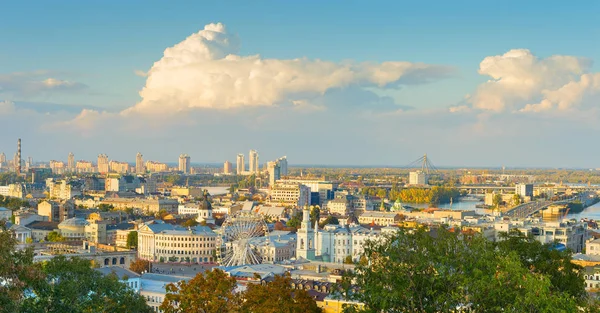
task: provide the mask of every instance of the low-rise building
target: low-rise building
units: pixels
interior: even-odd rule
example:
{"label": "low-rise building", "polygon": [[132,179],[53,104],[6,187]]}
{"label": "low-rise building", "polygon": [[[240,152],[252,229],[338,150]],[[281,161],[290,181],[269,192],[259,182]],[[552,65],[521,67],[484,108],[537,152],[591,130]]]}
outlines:
{"label": "low-rise building", "polygon": [[360,224],[371,224],[383,226],[392,225],[396,225],[401,219],[401,214],[394,212],[385,212],[371,211],[367,211],[360,215],[358,218]]}
{"label": "low-rise building", "polygon": [[347,216],[351,214],[351,204],[347,199],[346,197],[341,197],[328,201],[326,207],[330,214],[334,214],[342,216]]}
{"label": "low-rise building", "polygon": [[157,222],[151,222],[140,227],[138,231],[138,250],[139,258],[154,262],[186,262],[190,263],[215,262],[214,253],[216,248],[217,234],[206,226],[199,226],[187,228],[179,226]]}

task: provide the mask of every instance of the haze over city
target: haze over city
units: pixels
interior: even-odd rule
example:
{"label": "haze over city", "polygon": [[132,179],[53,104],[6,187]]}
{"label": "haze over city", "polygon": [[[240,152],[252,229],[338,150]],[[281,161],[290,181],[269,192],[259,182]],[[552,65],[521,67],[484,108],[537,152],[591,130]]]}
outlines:
{"label": "haze over city", "polygon": [[31,156],[36,160],[65,160],[71,150],[80,159],[95,159],[100,152],[122,161],[133,161],[138,150],[148,159],[174,163],[182,152],[191,155],[193,162],[221,163],[241,152],[256,148],[267,161],[287,154],[294,164],[369,165],[405,165],[427,152],[439,166],[464,166],[597,167],[598,106],[600,86],[598,28],[596,20],[600,5],[597,1],[568,2],[548,1],[543,3],[514,1],[490,2],[469,1],[424,3],[396,2],[342,3],[300,2],[220,3],[194,2],[172,3],[139,1],[94,3],[69,1],[3,4],[5,14],[0,31],[0,120],[4,127],[0,150],[12,158],[17,138],[23,138],[23,157]]}

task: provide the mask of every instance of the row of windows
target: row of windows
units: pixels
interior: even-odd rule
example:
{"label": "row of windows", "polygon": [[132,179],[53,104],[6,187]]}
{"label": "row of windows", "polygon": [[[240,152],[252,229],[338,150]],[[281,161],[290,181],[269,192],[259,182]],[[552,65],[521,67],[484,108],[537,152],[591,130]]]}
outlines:
{"label": "row of windows", "polygon": [[157,246],[162,247],[172,247],[197,248],[204,248],[213,247],[216,245],[213,243],[200,243],[202,244],[195,243],[197,244],[189,243],[179,243],[163,242],[159,242],[158,241]]}
{"label": "row of windows", "polygon": [[156,253],[161,254],[182,254],[186,255],[199,254],[212,254],[212,250],[206,251],[208,250],[198,250],[190,251],[172,250],[157,250]]}
{"label": "row of windows", "polygon": [[171,236],[157,236],[157,240],[176,241],[213,241],[217,238],[213,237],[191,237],[187,236],[183,237]]}

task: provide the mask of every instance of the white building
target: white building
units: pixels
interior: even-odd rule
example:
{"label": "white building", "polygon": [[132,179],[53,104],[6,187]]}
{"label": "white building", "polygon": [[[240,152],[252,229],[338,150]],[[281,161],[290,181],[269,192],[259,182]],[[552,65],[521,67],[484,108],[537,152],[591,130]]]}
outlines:
{"label": "white building", "polygon": [[315,246],[315,234],[313,229],[312,229],[310,217],[310,210],[308,205],[306,205],[303,210],[303,219],[301,223],[301,228],[297,232],[297,248],[296,255],[298,258],[302,258],[310,260],[314,260],[316,255]]}
{"label": "white building", "polygon": [[189,228],[163,223],[153,222],[140,227],[138,231],[138,257],[153,262],[183,262],[194,263],[215,262],[214,253],[216,246],[217,234],[206,226],[198,226]]}
{"label": "white building", "polygon": [[176,284],[181,281],[188,281],[193,278],[188,277],[148,273],[144,273],[140,278],[140,283],[141,287],[139,292],[146,300],[146,302],[153,312],[161,312],[159,308],[163,301],[166,295],[166,291],[165,286],[171,283]]}
{"label": "white building", "polygon": [[243,154],[239,154],[237,155],[236,164],[236,171],[237,175],[240,175],[244,174],[245,170],[245,165],[244,156]]}
{"label": "white building", "polygon": [[343,216],[347,216],[351,214],[352,213],[352,209],[351,204],[346,197],[341,197],[328,201],[326,207],[330,214],[334,214]]}
{"label": "white building", "polygon": [[586,242],[585,249],[585,254],[590,255],[600,255],[600,239],[594,239],[596,240],[591,240]]}
{"label": "white building", "polygon": [[120,282],[124,284],[131,290],[138,295],[140,293],[141,285],[141,275],[128,269],[116,266],[107,266],[109,267],[96,268],[95,270],[99,272],[105,276],[113,274],[118,278]]}
{"label": "white building", "polygon": [[409,185],[427,185],[428,181],[428,179],[427,174],[422,171],[418,171],[410,172],[409,175]]}
{"label": "white building", "polygon": [[278,183],[270,189],[270,195],[268,202],[276,205],[298,207],[300,208],[310,204],[310,189],[302,184],[290,184]]}
{"label": "white building", "polygon": [[179,164],[178,169],[179,171],[184,173],[185,174],[190,174],[190,165],[191,167],[190,160],[190,156],[186,154],[181,154],[179,157]]}
{"label": "white building", "polygon": [[259,156],[257,151],[255,150],[250,150],[249,155],[249,172],[252,174],[258,174],[259,172]]}

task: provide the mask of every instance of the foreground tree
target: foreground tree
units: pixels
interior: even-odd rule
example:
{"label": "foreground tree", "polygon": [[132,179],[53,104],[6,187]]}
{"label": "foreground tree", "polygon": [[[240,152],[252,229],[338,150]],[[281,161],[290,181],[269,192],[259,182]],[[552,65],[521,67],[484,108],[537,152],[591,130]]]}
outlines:
{"label": "foreground tree", "polygon": [[77,258],[68,259],[63,256],[57,256],[43,264],[43,272],[47,278],[43,282],[30,287],[31,296],[26,298],[23,302],[21,312],[65,312],[76,313],[99,312],[123,312],[140,313],[151,312],[143,297],[128,289],[125,284],[121,283],[116,275],[105,276],[90,267],[90,261]]}
{"label": "foreground tree", "polygon": [[15,250],[17,243],[12,232],[7,229],[4,222],[0,220],[0,313],[9,313],[18,312],[25,297],[24,292],[31,285],[43,280],[43,275],[39,267],[33,264],[33,252],[31,248],[24,250]]}
{"label": "foreground tree", "polygon": [[127,243],[126,241],[127,248],[131,249],[132,248],[137,248],[138,246],[138,232],[136,231],[130,231],[127,236]]}
{"label": "foreground tree", "polygon": [[189,281],[181,281],[176,284],[169,284],[166,288],[167,293],[163,302],[159,308],[165,313],[194,313],[198,312],[209,313],[220,313],[237,312],[240,305],[240,299],[239,295],[234,293],[236,286],[236,281],[233,277],[228,277],[226,273],[218,269],[210,271],[208,269],[204,274],[200,273]]}
{"label": "foreground tree", "polygon": [[[502,248],[480,236],[474,236],[462,239],[460,234],[456,234],[441,228],[432,232],[422,229],[409,232],[401,230],[397,233],[389,236],[382,242],[368,242],[365,248],[365,254],[368,264],[359,263],[351,277],[357,285],[359,292],[353,293],[352,299],[364,303],[364,307],[346,306],[345,312],[451,312],[472,310],[474,312],[575,312],[587,305],[587,299],[581,296],[578,291],[561,287],[554,283],[552,277],[552,269],[535,271],[525,266],[520,255],[513,250]],[[580,274],[575,271],[568,275],[576,277]]]}
{"label": "foreground tree", "polygon": [[248,285],[248,289],[243,293],[243,303],[241,307],[241,312],[246,313],[317,313],[322,312],[315,302],[305,290],[294,290],[290,287],[292,282],[290,276],[275,276],[274,280],[265,284],[252,284]]}

